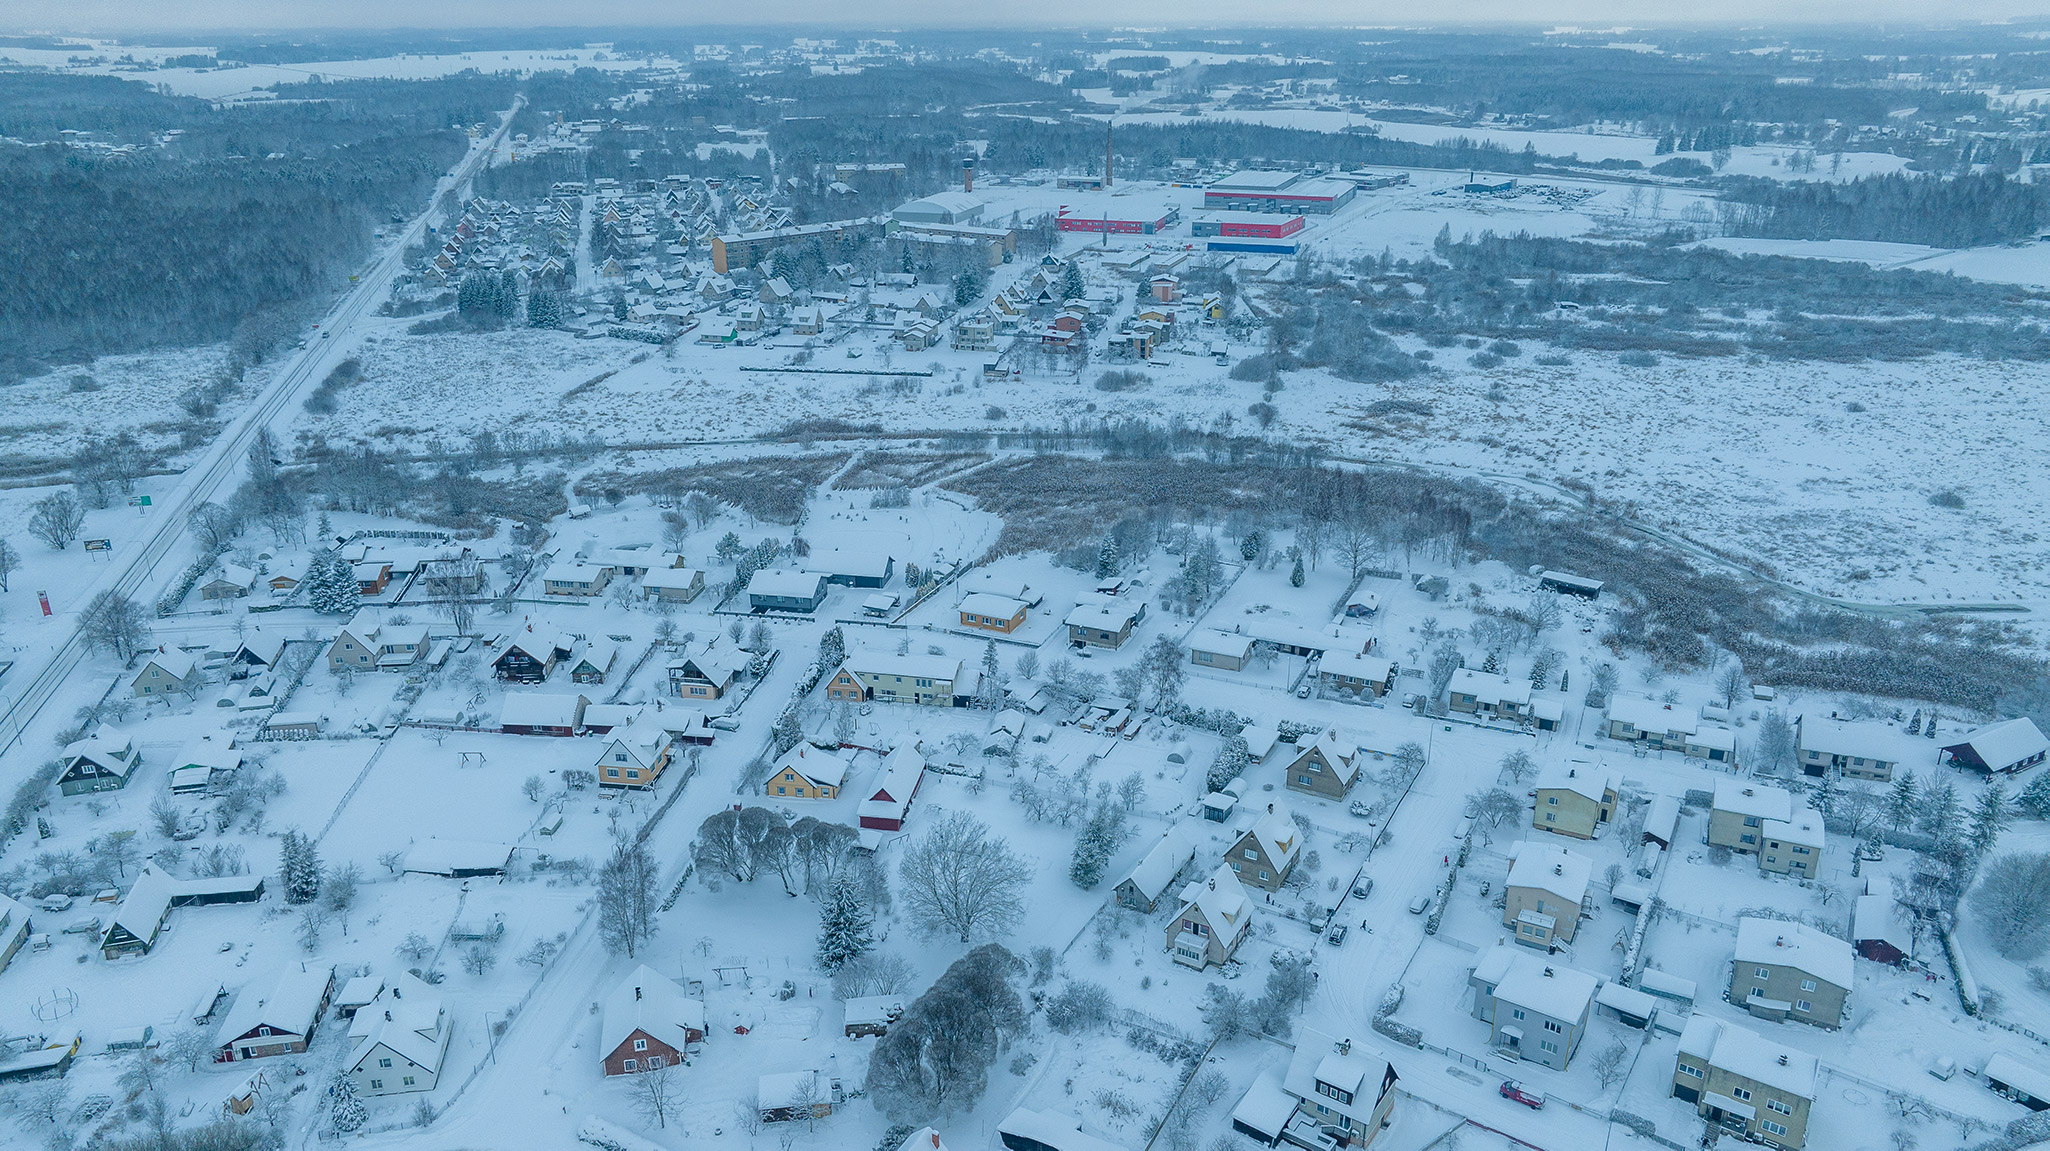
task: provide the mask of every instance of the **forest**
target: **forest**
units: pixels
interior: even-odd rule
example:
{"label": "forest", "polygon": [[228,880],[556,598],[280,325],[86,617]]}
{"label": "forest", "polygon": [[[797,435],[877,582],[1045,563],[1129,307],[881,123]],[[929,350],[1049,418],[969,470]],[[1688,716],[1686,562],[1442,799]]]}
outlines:
{"label": "forest", "polygon": [[1750,178],[1726,179],[1721,193],[1722,222],[1728,235],[1813,240],[1833,239],[1876,240],[1959,248],[2033,239],[2050,218],[2050,195],[2041,184],[2026,184],[1989,172],[1950,177],[1889,175],[1868,177],[1842,183],[1788,182]]}

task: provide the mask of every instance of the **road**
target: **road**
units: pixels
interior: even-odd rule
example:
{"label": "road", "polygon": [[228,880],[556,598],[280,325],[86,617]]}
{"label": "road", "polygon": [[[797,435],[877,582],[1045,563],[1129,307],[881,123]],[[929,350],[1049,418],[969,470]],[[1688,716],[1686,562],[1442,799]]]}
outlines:
{"label": "road", "polygon": [[[384,253],[335,304],[319,323],[320,335],[279,368],[270,383],[188,471],[177,487],[158,503],[154,530],[115,560],[78,602],[85,603],[107,589],[147,604],[167,581],[155,578],[160,564],[172,553],[193,510],[228,490],[259,427],[267,426],[292,407],[302,390],[344,355],[347,331],[384,300],[403,263],[405,250],[423,236],[440,194],[465,183],[500,145],[524,96],[501,115],[501,123],[491,137],[477,141],[461,162],[438,182],[426,208],[388,242]],[[0,714],[0,756],[18,742],[87,652],[77,613],[72,616],[70,632]]]}

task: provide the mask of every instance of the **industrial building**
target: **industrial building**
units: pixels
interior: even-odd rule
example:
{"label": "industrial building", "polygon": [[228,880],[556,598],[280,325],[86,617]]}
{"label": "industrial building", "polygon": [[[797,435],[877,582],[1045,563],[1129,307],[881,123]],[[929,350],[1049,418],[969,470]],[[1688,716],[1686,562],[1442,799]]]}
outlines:
{"label": "industrial building", "polygon": [[1353,179],[1304,175],[1297,172],[1262,170],[1240,171],[1210,184],[1204,190],[1204,209],[1299,214],[1331,214],[1351,201],[1358,189]]}
{"label": "industrial building", "polygon": [[916,225],[960,225],[971,224],[980,218],[985,206],[983,201],[966,191],[945,191],[905,203],[892,212],[893,218],[901,223]]}
{"label": "industrial building", "polygon": [[1305,226],[1301,215],[1284,215],[1239,211],[1219,211],[1194,217],[1191,222],[1191,235],[1198,237],[1215,236],[1279,240],[1301,232]]}
{"label": "industrial building", "polygon": [[1118,205],[1114,211],[1100,209],[1092,213],[1079,212],[1068,206],[1061,207],[1057,220],[1059,230],[1067,232],[1150,235],[1162,233],[1179,222],[1179,209],[1172,205]]}

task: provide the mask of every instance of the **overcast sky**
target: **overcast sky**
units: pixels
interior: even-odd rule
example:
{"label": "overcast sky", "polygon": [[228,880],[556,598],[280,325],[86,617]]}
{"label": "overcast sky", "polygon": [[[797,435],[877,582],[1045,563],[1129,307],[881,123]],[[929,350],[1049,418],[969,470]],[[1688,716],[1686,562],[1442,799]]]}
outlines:
{"label": "overcast sky", "polygon": [[1410,0],[1179,0],[1171,4],[1122,0],[986,0],[972,5],[934,0],[837,0],[758,0],[740,5],[727,0],[607,0],[592,5],[549,0],[139,0],[8,0],[0,5],[0,27],[12,31],[256,31],[334,28],[359,29],[733,25],[829,23],[837,27],[948,26],[1216,26],[1246,23],[1448,25],[1471,23],[1551,24],[1830,23],[1914,22],[2043,17],[2045,0],[1580,0],[1443,0],[1427,10]]}

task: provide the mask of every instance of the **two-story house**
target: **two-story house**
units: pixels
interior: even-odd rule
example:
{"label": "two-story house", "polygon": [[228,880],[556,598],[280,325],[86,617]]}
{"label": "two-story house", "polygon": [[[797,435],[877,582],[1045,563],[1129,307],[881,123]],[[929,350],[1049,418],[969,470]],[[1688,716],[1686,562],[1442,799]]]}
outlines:
{"label": "two-story house", "polygon": [[1639,744],[1660,750],[1676,751],[1688,756],[1715,762],[1732,763],[1736,762],[1734,733],[1725,725],[1703,721],[1697,712],[1643,697],[1618,694],[1611,698],[1605,714],[1604,732],[1609,738]]}
{"label": "two-story house", "polygon": [[1490,1047],[1522,1061],[1532,1062],[1565,1071],[1587,1029],[1600,979],[1591,974],[1553,963],[1530,952],[1500,943],[1484,952],[1470,974],[1473,1018],[1491,1025]]}
{"label": "two-story house", "polygon": [[1803,1149],[1811,1107],[1816,1096],[1817,1061],[1815,1057],[1771,1041],[1741,1026],[1697,1013],[1690,1018],[1680,1037],[1671,1095],[1695,1106],[1699,1115],[1718,1128],[1745,1139],[1792,1151]]}
{"label": "two-story house", "polygon": [[1598,826],[1611,820],[1618,800],[1613,773],[1583,762],[1549,764],[1537,777],[1532,822],[1534,828],[1581,839],[1592,839]]}
{"label": "two-story house", "polygon": [[1886,782],[1891,780],[1899,762],[1899,733],[1884,724],[1848,721],[1830,717],[1804,714],[1796,719],[1796,761],[1806,776],[1819,777],[1834,769],[1846,777]]}
{"label": "two-story house", "polygon": [[673,758],[674,740],[661,725],[649,720],[638,720],[624,727],[613,729],[606,734],[606,743],[593,766],[600,788],[652,788]]}
{"label": "two-story house", "polygon": [[535,630],[531,628],[502,642],[491,654],[490,661],[495,678],[505,682],[532,683],[545,682],[559,662],[573,657],[580,641],[571,636]]}
{"label": "two-story house", "polygon": [[1343,800],[1360,777],[1359,755],[1356,747],[1347,747],[1335,730],[1326,730],[1313,742],[1302,746],[1285,771],[1285,785],[1290,790],[1334,800]]}
{"label": "two-story house", "polygon": [[1291,1144],[1345,1151],[1368,1148],[1387,1122],[1394,1100],[1397,1074],[1389,1062],[1354,1048],[1351,1040],[1336,1040],[1320,1031],[1305,1029],[1301,1034],[1282,1080],[1282,1089],[1298,1103],[1282,1135]]}
{"label": "two-story house", "polygon": [[131,736],[109,728],[103,730],[67,745],[60,756],[61,770],[58,781],[62,795],[71,795],[124,788],[143,760]]}
{"label": "two-story house", "polygon": [[1253,904],[1231,868],[1221,864],[1210,876],[1189,882],[1179,895],[1183,905],[1166,927],[1166,947],[1174,962],[1200,970],[1229,961],[1247,935],[1252,920]]}
{"label": "two-story house", "polygon": [[667,671],[672,690],[686,699],[708,701],[720,699],[730,691],[752,657],[738,648],[709,648],[667,664]]}
{"label": "two-story house", "polygon": [[680,1064],[689,1047],[704,1040],[706,1028],[706,1010],[702,1001],[688,997],[680,986],[643,964],[613,988],[602,1004],[600,1050],[604,1076],[628,1075]]}
{"label": "two-story house", "polygon": [[1768,820],[1762,826],[1762,845],[1756,856],[1759,870],[1811,879],[1818,875],[1826,838],[1821,814],[1803,804],[1797,806],[1788,820]]}
{"label": "two-story house", "polygon": [[339,629],[328,653],[329,666],[332,671],[355,670],[406,671],[426,657],[429,646],[428,629],[426,624],[404,625],[381,623],[373,626],[367,614],[358,614]]}
{"label": "two-story house", "polygon": [[1226,861],[1243,884],[1270,892],[1279,891],[1292,872],[1301,852],[1302,835],[1285,806],[1270,803],[1267,810],[1226,852]]}
{"label": "two-story house", "polygon": [[764,785],[763,794],[772,797],[790,799],[832,799],[837,797],[847,775],[847,761],[838,754],[801,741],[776,761],[774,768]]}
{"label": "two-story house", "polygon": [[1795,809],[1792,794],[1783,789],[1741,779],[1717,780],[1708,823],[1707,838],[1708,845],[1726,847],[1734,851],[1755,854],[1761,850],[1767,822],[1786,823],[1792,819]]}
{"label": "two-story house", "polygon": [[201,674],[193,656],[185,652],[161,647],[148,656],[131,681],[131,692],[137,698],[148,699],[162,697],[184,692],[198,683]]}
{"label": "two-story house", "polygon": [[1509,853],[1513,861],[1506,880],[1503,923],[1515,931],[1518,944],[1548,949],[1555,943],[1571,942],[1587,897],[1593,863],[1587,858],[1560,846],[1527,840],[1511,845]]}
{"label": "two-story house", "polygon": [[1114,888],[1114,898],[1121,907],[1150,914],[1194,860],[1194,846],[1178,831],[1171,828]]}
{"label": "two-story house", "polygon": [[351,1047],[344,1069],[360,1095],[377,1096],[434,1090],[448,1046],[453,1022],[438,991],[417,977],[403,973],[354,1013],[349,1034]]}
{"label": "two-story house", "polygon": [[1092,646],[1116,650],[1130,639],[1136,626],[1145,616],[1145,604],[1138,599],[1110,598],[1079,603],[1064,619],[1071,645],[1078,647]]}
{"label": "two-story house", "polygon": [[1759,1017],[1777,1021],[1792,1019],[1834,1029],[1843,1021],[1853,974],[1854,952],[1849,943],[1804,924],[1751,917],[1740,918],[1727,1000]]}
{"label": "two-story house", "polygon": [[973,690],[957,694],[963,672],[961,659],[951,656],[854,652],[827,681],[828,700],[856,702],[900,702],[939,707],[954,707],[973,696]]}

